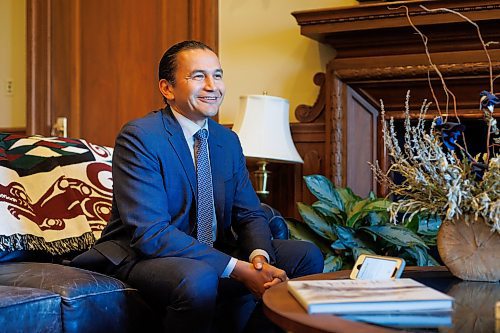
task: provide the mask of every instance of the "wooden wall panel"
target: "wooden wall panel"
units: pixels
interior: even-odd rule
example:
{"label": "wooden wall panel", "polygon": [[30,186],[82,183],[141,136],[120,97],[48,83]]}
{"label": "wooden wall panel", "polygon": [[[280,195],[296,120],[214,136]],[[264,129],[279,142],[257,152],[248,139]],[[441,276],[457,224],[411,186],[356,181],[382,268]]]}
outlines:
{"label": "wooden wall panel", "polygon": [[112,146],[117,133],[126,122],[163,106],[162,98],[157,88],[157,67],[163,52],[174,43],[187,39],[199,39],[217,50],[218,41],[217,26],[218,0],[205,1],[197,0],[182,1],[170,0],[150,0],[146,1],[124,0],[29,0],[27,4],[28,20],[28,95],[28,132],[49,135],[51,125],[58,116],[68,117],[68,137],[82,137],[92,142]]}
{"label": "wooden wall panel", "polygon": [[349,89],[347,96],[348,112],[345,113],[345,127],[344,140],[346,147],[344,160],[345,164],[344,175],[344,182],[343,186],[348,186],[359,196],[366,197],[370,191],[376,192],[376,183],[369,163],[374,164],[377,159],[377,121],[378,113],[376,109],[368,103],[352,89]]}
{"label": "wooden wall panel", "polygon": [[80,136],[87,138],[99,138],[100,143],[112,145],[119,129],[129,120],[143,115],[162,106],[161,98],[157,88],[157,67],[163,51],[161,33],[155,33],[156,28],[154,22],[161,22],[162,5],[160,1],[149,1],[147,6],[142,2],[131,0],[120,1],[119,7],[113,1],[86,0],[80,11],[81,23],[81,91],[80,89],[82,115],[80,119]]}
{"label": "wooden wall panel", "polygon": [[52,120],[48,122],[50,127],[56,117],[68,117],[68,122],[71,130],[68,132],[75,137],[80,137],[79,126],[80,103],[78,99],[79,95],[80,71],[79,55],[77,53],[79,42],[79,26],[78,24],[79,14],[78,10],[80,1],[50,0],[50,29],[47,43],[49,50],[51,67],[48,73],[48,78],[51,82],[49,91],[51,103],[48,105]]}

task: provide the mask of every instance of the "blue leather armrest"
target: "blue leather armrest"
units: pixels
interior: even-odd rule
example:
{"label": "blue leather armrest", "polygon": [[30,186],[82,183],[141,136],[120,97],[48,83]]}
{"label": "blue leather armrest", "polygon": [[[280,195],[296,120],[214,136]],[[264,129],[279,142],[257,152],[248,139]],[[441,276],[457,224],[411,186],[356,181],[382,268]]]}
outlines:
{"label": "blue leather armrest", "polygon": [[272,235],[274,239],[289,239],[289,231],[284,219],[278,211],[265,203],[261,203],[261,206],[266,215]]}

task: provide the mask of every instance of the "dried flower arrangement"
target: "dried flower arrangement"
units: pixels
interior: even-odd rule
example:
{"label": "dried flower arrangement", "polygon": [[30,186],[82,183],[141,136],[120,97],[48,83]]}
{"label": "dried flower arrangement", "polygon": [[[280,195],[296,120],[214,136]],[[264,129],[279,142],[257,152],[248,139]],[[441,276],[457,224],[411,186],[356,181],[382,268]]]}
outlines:
{"label": "dried flower arrangement", "polygon": [[[390,192],[400,198],[390,206],[391,217],[394,221],[400,212],[412,214],[425,213],[439,215],[442,219],[453,220],[460,216],[471,213],[476,217],[482,216],[495,232],[500,233],[500,155],[495,149],[500,145],[499,130],[493,114],[495,106],[500,104],[500,100],[493,91],[493,81],[500,76],[493,78],[491,62],[487,47],[492,44],[483,41],[478,25],[460,13],[445,8],[431,9],[421,6],[424,10],[431,11],[441,10],[456,14],[475,26],[479,37],[489,61],[490,67],[490,91],[484,91],[478,96],[480,106],[488,131],[485,153],[471,156],[468,152],[464,136],[465,126],[461,124],[456,108],[456,97],[447,87],[443,76],[432,60],[427,44],[427,37],[412,23],[407,7],[401,6],[406,9],[409,22],[422,39],[429,62],[441,80],[446,96],[446,109],[442,112],[429,78],[429,84],[439,116],[434,119],[429,130],[424,127],[426,115],[432,102],[424,101],[416,125],[412,126],[410,122],[409,91],[406,97],[404,125],[405,129],[403,150],[399,145],[392,117],[387,128],[383,103],[381,100],[381,114],[385,145],[392,160],[392,164],[388,172],[383,172],[377,164],[373,168],[378,181],[388,186]],[[453,99],[455,122],[448,121],[448,113],[450,95]],[[401,174],[405,180],[400,184],[395,183],[391,175],[392,171]]]}
{"label": "dried flower arrangement", "polygon": [[[411,25],[422,39],[427,57],[432,68],[438,74],[446,96],[446,108],[442,111],[428,75],[428,81],[438,114],[426,130],[425,119],[431,103],[424,100],[415,126],[410,123],[410,93],[406,95],[403,148],[401,149],[392,117],[387,127],[383,102],[381,101],[381,114],[385,146],[393,162],[386,173],[376,164],[372,168],[378,181],[385,185],[396,199],[389,207],[391,218],[394,222],[402,215],[404,221],[416,215],[439,216],[443,222],[439,230],[437,241],[438,248],[441,258],[455,276],[469,280],[494,281],[500,280],[500,268],[498,264],[500,248],[500,155],[497,150],[500,145],[499,131],[494,114],[495,105],[500,107],[500,100],[494,92],[493,83],[499,76],[493,77],[491,60],[487,48],[494,42],[484,42],[478,25],[460,13],[445,8],[429,9],[421,5],[425,11],[444,11],[458,15],[476,27],[478,35],[489,62],[490,87],[478,96],[480,110],[487,127],[486,148],[484,152],[473,156],[468,152],[465,136],[465,127],[460,121],[456,108],[456,97],[447,87],[443,76],[432,60],[427,44],[427,37],[413,24],[406,6],[398,7],[406,9],[406,15]],[[395,172],[400,174],[404,179],[401,183],[396,183],[390,175]],[[454,113],[450,118],[454,118],[454,122],[448,120],[449,116],[450,97],[453,99]]]}
{"label": "dried flower arrangement", "polygon": [[[424,101],[416,125],[412,126],[410,120],[409,91],[406,98],[405,115],[405,132],[403,150],[399,145],[392,117],[387,128],[384,108],[382,102],[382,122],[385,145],[393,161],[388,172],[384,172],[376,165],[374,169],[378,181],[386,185],[391,193],[400,199],[389,205],[392,220],[396,222],[399,212],[409,214],[406,218],[410,219],[416,214],[426,213],[430,215],[437,215],[443,219],[452,220],[462,215],[473,213],[476,218],[480,216],[496,231],[500,233],[500,155],[496,153],[479,155],[472,158],[458,141],[460,135],[465,128],[461,123],[443,122],[441,117],[435,118],[427,132],[424,127],[426,114],[431,103]],[[498,135],[495,120],[492,116],[489,122],[489,133]],[[392,171],[399,173],[405,180],[398,185],[391,176]],[[498,138],[494,138],[488,146],[488,151],[493,151],[495,146],[499,144]]]}

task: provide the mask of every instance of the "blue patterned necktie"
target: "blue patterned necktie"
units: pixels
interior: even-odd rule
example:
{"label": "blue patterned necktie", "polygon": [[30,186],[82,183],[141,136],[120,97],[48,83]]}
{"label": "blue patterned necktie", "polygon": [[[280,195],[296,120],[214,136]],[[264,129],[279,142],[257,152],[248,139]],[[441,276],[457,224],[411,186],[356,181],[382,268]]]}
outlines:
{"label": "blue patterned necktie", "polygon": [[198,198],[197,205],[197,239],[202,243],[213,246],[213,241],[212,230],[214,218],[214,204],[213,193],[212,178],[208,153],[208,129],[201,129],[193,135],[196,139],[196,163],[197,185]]}

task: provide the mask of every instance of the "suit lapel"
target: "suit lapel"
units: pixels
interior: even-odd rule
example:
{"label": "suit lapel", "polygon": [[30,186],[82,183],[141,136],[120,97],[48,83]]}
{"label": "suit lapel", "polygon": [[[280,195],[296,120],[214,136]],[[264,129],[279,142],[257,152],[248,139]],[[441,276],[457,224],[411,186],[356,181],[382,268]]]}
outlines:
{"label": "suit lapel", "polygon": [[163,119],[166,131],[170,134],[169,141],[177,155],[188,178],[190,185],[192,191],[197,199],[196,183],[196,175],[193,162],[189,148],[187,144],[181,127],[173,115],[168,105],[163,111]]}
{"label": "suit lapel", "polygon": [[223,141],[216,123],[213,120],[209,119],[209,148],[211,169],[214,195],[214,200],[217,219],[218,223],[223,224],[224,218],[225,191],[224,180],[224,171],[225,167],[224,163],[227,159],[225,155]]}

